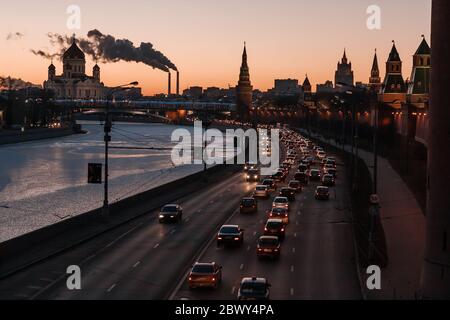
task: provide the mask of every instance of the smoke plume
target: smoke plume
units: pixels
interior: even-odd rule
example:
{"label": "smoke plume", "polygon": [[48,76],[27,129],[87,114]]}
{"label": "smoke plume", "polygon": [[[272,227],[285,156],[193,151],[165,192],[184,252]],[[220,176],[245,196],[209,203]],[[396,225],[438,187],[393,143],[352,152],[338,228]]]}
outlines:
{"label": "smoke plume", "polygon": [[8,33],[7,37],[5,38],[8,40],[15,40],[20,39],[25,35],[20,32],[18,32],[10,33],[12,32]]}
{"label": "smoke plume", "polygon": [[[117,39],[110,35],[106,35],[95,29],[88,32],[87,38],[76,38],[77,43],[83,52],[91,57],[95,60],[99,60],[106,63],[111,62],[125,61],[130,62],[143,63],[153,68],[167,72],[171,69],[177,71],[176,67],[164,54],[154,48],[152,43],[143,42],[137,47],[129,39]],[[48,33],[47,35],[51,44],[57,48],[58,54],[52,54],[39,50],[31,50],[35,54],[50,59],[56,57],[61,58],[68,46],[72,44],[73,38],[71,37],[54,33]]]}

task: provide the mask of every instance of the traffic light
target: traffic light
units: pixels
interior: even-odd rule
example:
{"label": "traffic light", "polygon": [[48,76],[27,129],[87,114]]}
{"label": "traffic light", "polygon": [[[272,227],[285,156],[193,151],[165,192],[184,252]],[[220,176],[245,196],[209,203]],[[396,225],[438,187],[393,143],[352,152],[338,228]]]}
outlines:
{"label": "traffic light", "polygon": [[101,184],[102,182],[102,164],[100,163],[89,163],[88,166],[88,183],[91,184]]}

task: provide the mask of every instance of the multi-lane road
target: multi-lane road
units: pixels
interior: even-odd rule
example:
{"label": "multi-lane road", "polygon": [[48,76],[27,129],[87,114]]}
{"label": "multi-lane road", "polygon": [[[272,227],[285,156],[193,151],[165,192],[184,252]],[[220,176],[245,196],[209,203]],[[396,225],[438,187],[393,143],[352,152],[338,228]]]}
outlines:
{"label": "multi-lane road", "polygon": [[[35,265],[0,282],[0,299],[229,299],[235,299],[241,278],[247,276],[267,277],[272,285],[271,299],[359,299],[361,295],[356,270],[349,205],[349,188],[344,178],[338,179],[336,186],[332,188],[330,200],[321,202],[314,199],[314,191],[317,183],[312,183],[291,203],[290,220],[280,259],[276,261],[259,261],[256,256],[256,242],[267,219],[267,211],[271,206],[271,199],[259,201],[257,214],[240,214],[238,210],[240,199],[252,192],[256,184],[245,183],[242,172],[227,178],[213,186],[199,191],[178,201],[183,206],[183,220],[180,224],[164,225],[158,223],[157,212],[153,212],[99,236],[64,253]],[[186,274],[194,261],[208,262],[213,260],[223,266],[223,282],[217,290],[189,290],[186,285]],[[217,248],[214,241],[217,230],[224,223],[238,224],[245,229],[245,242],[241,248]],[[66,283],[68,265],[78,265],[81,269],[81,290],[68,290]],[[341,162],[338,167],[340,177],[345,177],[345,166]]]}

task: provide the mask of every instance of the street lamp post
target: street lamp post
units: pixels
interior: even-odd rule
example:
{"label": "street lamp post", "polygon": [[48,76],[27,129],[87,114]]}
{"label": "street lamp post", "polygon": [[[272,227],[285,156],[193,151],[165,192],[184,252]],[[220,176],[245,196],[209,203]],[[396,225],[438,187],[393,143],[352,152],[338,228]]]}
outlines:
{"label": "street lamp post", "polygon": [[114,93],[124,90],[128,90],[131,87],[137,86],[139,82],[135,81],[128,84],[115,87],[110,89],[106,97],[105,117],[104,128],[104,136],[105,148],[104,153],[105,157],[104,164],[104,198],[102,210],[103,216],[106,217],[109,215],[109,204],[108,192],[109,162],[109,143],[111,139],[110,133],[112,128],[112,120],[110,116],[109,107],[109,101],[112,100]]}

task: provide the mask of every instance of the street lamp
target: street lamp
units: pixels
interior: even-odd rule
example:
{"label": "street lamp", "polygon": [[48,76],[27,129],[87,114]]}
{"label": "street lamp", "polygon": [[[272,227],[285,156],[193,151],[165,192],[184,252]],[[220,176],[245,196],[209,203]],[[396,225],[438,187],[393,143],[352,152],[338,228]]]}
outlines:
{"label": "street lamp", "polygon": [[112,123],[109,112],[109,100],[113,98],[114,93],[124,90],[132,89],[130,88],[136,86],[139,84],[137,81],[135,81],[128,84],[123,85],[114,87],[109,89],[108,90],[106,97],[105,119],[104,126],[104,132],[105,152],[104,183],[104,198],[102,212],[104,217],[108,217],[109,213],[108,185],[109,166],[108,168],[109,144],[111,138],[110,134],[112,126]]}

